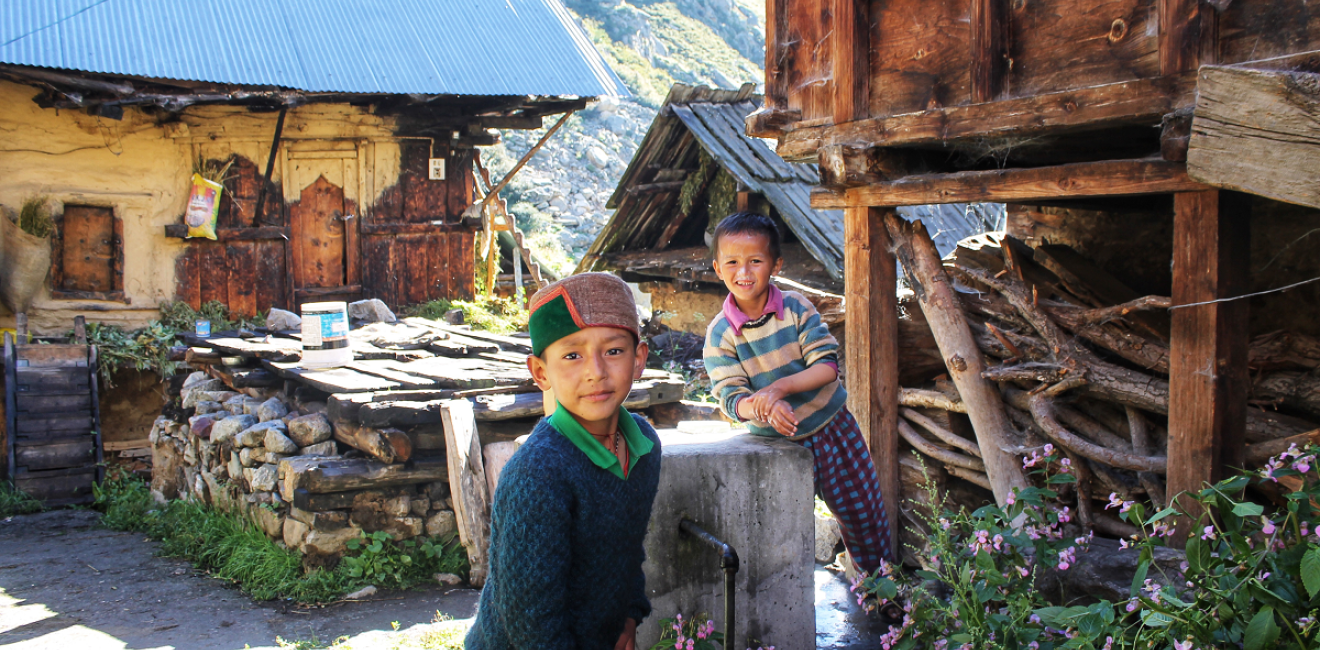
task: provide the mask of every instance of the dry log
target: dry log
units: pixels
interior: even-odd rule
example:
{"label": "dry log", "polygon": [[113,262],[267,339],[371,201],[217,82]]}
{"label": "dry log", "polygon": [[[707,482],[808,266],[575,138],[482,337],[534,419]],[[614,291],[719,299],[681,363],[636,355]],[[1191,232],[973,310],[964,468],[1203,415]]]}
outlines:
{"label": "dry log", "polygon": [[910,408],[903,408],[899,411],[903,417],[934,435],[945,443],[963,450],[978,458],[983,458],[981,451],[976,443],[937,425],[933,420]]}
{"label": "dry log", "polygon": [[1096,531],[1118,538],[1124,538],[1131,539],[1140,535],[1140,531],[1137,527],[1122,521],[1111,515],[1097,512],[1093,519],[1094,526]]}
{"label": "dry log", "polygon": [[1320,428],[1309,432],[1292,436],[1245,446],[1245,460],[1248,466],[1257,466],[1262,465],[1271,458],[1289,449],[1293,445],[1297,445],[1300,449],[1308,444],[1320,444]]}
{"label": "dry log", "polygon": [[376,429],[362,426],[343,420],[337,420],[332,423],[335,440],[367,454],[375,459],[385,463],[398,463],[407,462],[412,456],[412,444],[407,434],[397,429],[392,428]]}
{"label": "dry log", "polygon": [[301,488],[312,494],[345,492],[442,481],[448,479],[448,467],[439,461],[420,460],[407,464],[385,464],[369,459],[345,459],[341,458],[297,456],[282,460],[279,465],[280,487],[281,496],[288,502],[292,502],[296,491]]}
{"label": "dry log", "polygon": [[1254,381],[1251,391],[1252,398],[1264,401],[1272,401],[1313,414],[1320,414],[1320,378],[1309,372],[1293,371],[1278,371],[1262,376]]}
{"label": "dry log", "polygon": [[1000,396],[992,385],[981,377],[985,362],[976,344],[949,279],[944,271],[934,245],[922,224],[905,222],[895,213],[889,213],[884,220],[908,278],[960,395],[967,406],[979,447],[985,455],[985,468],[998,503],[1002,504],[1015,487],[1021,489],[1028,486],[1019,460],[1001,450],[1012,442],[1010,436],[1011,427]]}
{"label": "dry log", "polygon": [[1269,370],[1308,369],[1320,368],[1320,340],[1299,334],[1281,331],[1276,331],[1259,336],[1250,343],[1248,365],[1253,371]]}
{"label": "dry log", "polygon": [[1058,422],[1054,413],[1054,408],[1045,392],[1030,396],[1029,404],[1031,412],[1035,421],[1049,438],[1057,445],[1087,458],[1113,466],[1136,471],[1150,471],[1164,474],[1167,470],[1167,458],[1163,456],[1139,456],[1134,454],[1119,452],[1096,445],[1069,431]]}
{"label": "dry log", "polygon": [[966,405],[959,401],[954,400],[944,394],[937,391],[908,388],[900,388],[899,405],[914,408],[933,408],[966,414]]}
{"label": "dry log", "polygon": [[1076,454],[1065,452],[1077,481],[1076,485],[1077,511],[1079,521],[1084,531],[1091,532],[1094,527],[1094,513],[1092,501],[1092,474],[1088,463]]}
{"label": "dry log", "polygon": [[985,474],[960,467],[954,466],[947,466],[946,468],[951,475],[959,477],[987,490],[992,490],[991,484],[988,477]]}
{"label": "dry log", "polygon": [[[1156,450],[1151,438],[1145,417],[1136,409],[1127,406],[1126,411],[1129,423],[1129,430],[1133,448],[1136,453],[1147,456],[1153,455]],[[1149,472],[1138,472],[1138,478],[1154,505],[1159,509],[1163,509],[1167,503],[1164,484],[1156,474]]]}
{"label": "dry log", "polygon": [[901,419],[898,422],[898,429],[901,436],[919,452],[950,467],[961,467],[972,470],[985,472],[985,465],[981,460],[941,448],[928,441],[917,432],[905,421]]}
{"label": "dry log", "polygon": [[467,550],[470,566],[470,581],[475,585],[483,585],[488,573],[487,563],[490,520],[489,498],[482,454],[471,403],[466,400],[452,400],[442,407],[451,493],[461,541]]}

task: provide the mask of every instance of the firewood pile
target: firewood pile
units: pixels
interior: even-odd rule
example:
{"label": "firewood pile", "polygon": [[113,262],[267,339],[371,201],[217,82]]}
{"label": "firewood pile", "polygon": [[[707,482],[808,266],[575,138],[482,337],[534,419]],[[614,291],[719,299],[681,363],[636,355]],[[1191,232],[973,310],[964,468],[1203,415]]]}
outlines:
{"label": "firewood pile", "polygon": [[[1102,508],[1110,494],[1149,501],[1157,509],[1166,506],[1171,496],[1166,489],[1170,348],[1170,298],[1140,295],[1063,245],[1032,248],[1003,234],[985,234],[966,240],[942,263],[944,282],[933,268],[922,269],[922,229],[889,226],[912,291],[900,298],[900,435],[955,499],[986,500],[986,494],[968,485],[994,490],[986,468],[994,456],[979,447],[972,425],[980,411],[1002,410],[1007,419],[1000,450],[1016,464],[1051,445],[1068,457],[1078,479],[1062,496],[1073,502],[1082,526],[1104,533],[1126,536],[1134,531]],[[1320,340],[1281,330],[1256,337],[1250,344],[1251,395],[1246,424],[1246,465],[1253,469],[1290,446],[1320,438]],[[954,307],[968,323],[975,350],[952,353],[937,346],[941,324],[927,321],[946,305],[930,294],[951,283]],[[919,498],[921,477],[914,462],[903,460],[902,483],[906,497]],[[961,381],[989,384],[988,394],[966,400],[950,377],[981,368]]]}

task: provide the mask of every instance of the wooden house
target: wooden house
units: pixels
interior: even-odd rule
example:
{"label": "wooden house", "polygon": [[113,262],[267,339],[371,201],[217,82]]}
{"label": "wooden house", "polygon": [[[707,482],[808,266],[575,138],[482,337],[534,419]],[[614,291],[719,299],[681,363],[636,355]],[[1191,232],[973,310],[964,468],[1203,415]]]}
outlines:
{"label": "wooden house", "polygon": [[[819,178],[815,164],[785,162],[762,140],[743,133],[743,121],[762,105],[762,97],[754,94],[750,83],[735,91],[676,84],[671,90],[606,206],[616,210],[580,263],[576,271],[614,271],[652,295],[652,309],[668,314],[665,323],[675,329],[701,334],[720,309],[727,291],[712,269],[709,238],[719,220],[738,210],[752,210],[771,216],[781,227],[785,265],[779,277],[798,290],[836,296],[842,293],[844,262],[843,211],[811,208],[809,191]],[[905,206],[907,218],[923,218],[937,225],[939,246],[944,253],[952,250],[960,238],[994,228],[1003,215],[1000,205]]]}
{"label": "wooden house", "polygon": [[[1320,51],[1320,15],[1303,0],[1262,3],[1243,0],[1110,0],[1081,3],[1063,0],[767,0],[766,107],[745,122],[750,135],[779,139],[778,151],[785,159],[817,162],[823,171],[813,207],[844,211],[848,331],[867,335],[875,345],[849,347],[850,398],[890,486],[897,493],[897,390],[893,238],[915,234],[890,216],[899,205],[976,201],[1008,202],[1011,222],[1029,240],[1035,229],[1069,231],[1144,292],[1172,297],[1168,391],[1167,492],[1194,490],[1242,463],[1248,384],[1248,337],[1285,325],[1315,336],[1318,264],[1306,237],[1320,222],[1313,172],[1318,151],[1314,124]],[[981,369],[940,344],[967,407],[975,408],[963,384]],[[1292,291],[1245,299],[1243,295],[1298,284]],[[1009,483],[997,481],[991,468],[991,481],[1000,500]],[[923,309],[940,307],[923,298]]]}
{"label": "wooden house", "polygon": [[[594,96],[627,92],[558,0],[483,0],[461,3],[432,3],[283,0],[243,5],[135,0],[75,8],[25,0],[0,6],[0,125],[7,137],[0,163],[0,205],[16,210],[27,198],[44,198],[56,221],[49,278],[28,309],[30,326],[39,332],[63,329],[78,312],[95,320],[135,326],[157,316],[158,303],[178,299],[197,307],[215,299],[241,317],[318,300],[379,298],[392,307],[473,295],[475,240],[481,224],[462,216],[475,199],[478,147],[498,142],[498,128],[540,129],[543,117],[580,109]],[[194,166],[197,160],[231,164],[219,211],[218,240],[186,239],[182,220]],[[0,326],[12,326],[14,316],[0,307]]]}

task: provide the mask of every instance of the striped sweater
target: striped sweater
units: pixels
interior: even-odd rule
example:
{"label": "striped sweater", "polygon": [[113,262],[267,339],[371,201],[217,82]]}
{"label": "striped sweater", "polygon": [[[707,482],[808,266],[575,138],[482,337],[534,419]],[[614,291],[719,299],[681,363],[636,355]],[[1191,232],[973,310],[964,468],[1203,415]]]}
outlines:
{"label": "striped sweater", "polygon": [[[780,379],[797,373],[819,363],[838,364],[838,344],[811,303],[797,292],[782,292],[782,307],[774,312],[778,289],[772,287],[767,313],[748,322],[729,298],[724,311],[708,328],[704,350],[704,364],[712,383],[712,392],[719,401],[724,412],[736,421],[743,421],[737,414],[737,405],[742,399]],[[785,396],[799,423],[794,440],[804,439],[820,431],[846,403],[846,392],[837,378],[816,390]],[[767,423],[747,420],[750,433],[772,437],[783,437]],[[735,309],[733,320],[728,314]]]}

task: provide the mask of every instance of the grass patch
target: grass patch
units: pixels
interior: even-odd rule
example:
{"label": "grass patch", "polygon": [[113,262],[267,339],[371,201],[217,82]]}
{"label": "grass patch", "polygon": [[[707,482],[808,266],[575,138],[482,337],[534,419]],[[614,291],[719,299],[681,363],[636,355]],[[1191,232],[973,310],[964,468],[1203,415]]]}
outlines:
{"label": "grass patch", "polygon": [[[172,500],[162,505],[155,502],[143,480],[119,472],[96,488],[96,507],[103,512],[102,524],[112,529],[141,532],[160,542],[160,555],[187,558],[212,575],[236,583],[242,591],[257,600],[286,599],[307,603],[330,602],[350,591],[371,583],[385,588],[407,589],[430,581],[435,572],[467,573],[466,556],[460,545],[438,540],[425,540],[421,543],[431,551],[420,550],[412,540],[397,544],[384,540],[373,550],[359,549],[356,558],[348,558],[333,570],[303,571],[300,555],[273,542],[246,516],[236,513],[223,513],[195,501]],[[399,567],[388,582],[372,582],[380,576],[351,569],[362,564],[364,556],[377,565]]]}
{"label": "grass patch", "polygon": [[440,320],[446,312],[456,308],[462,310],[464,317],[464,322],[474,329],[503,334],[527,330],[527,311],[518,309],[513,299],[479,295],[472,301],[440,299],[406,307],[402,311],[405,316],[426,318],[432,320]]}
{"label": "grass patch", "polygon": [[44,509],[41,503],[7,481],[0,481],[0,518],[7,518],[15,515],[35,513]]}

